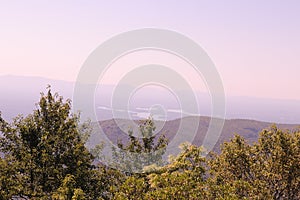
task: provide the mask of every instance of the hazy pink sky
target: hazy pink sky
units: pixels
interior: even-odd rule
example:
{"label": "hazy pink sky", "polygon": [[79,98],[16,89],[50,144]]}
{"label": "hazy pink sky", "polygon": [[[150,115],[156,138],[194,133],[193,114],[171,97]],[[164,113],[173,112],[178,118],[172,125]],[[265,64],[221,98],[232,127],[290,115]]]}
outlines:
{"label": "hazy pink sky", "polygon": [[130,30],[148,27],[170,29],[181,33],[189,37],[202,46],[214,62],[222,78],[227,95],[235,95],[292,99],[300,99],[300,1],[278,1],[274,0],[270,1],[243,1],[197,1],[144,1],[140,0],[132,1],[78,1],[74,0],[62,1],[16,1],[0,1],[0,75],[10,74],[15,75],[38,76],[66,80],[75,80],[81,66],[90,53],[100,44],[114,35]]}

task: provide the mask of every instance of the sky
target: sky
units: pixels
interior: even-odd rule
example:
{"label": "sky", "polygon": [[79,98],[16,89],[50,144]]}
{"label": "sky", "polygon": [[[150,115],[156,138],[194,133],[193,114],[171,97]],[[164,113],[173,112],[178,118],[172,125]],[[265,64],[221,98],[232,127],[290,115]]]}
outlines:
{"label": "sky", "polygon": [[[294,0],[281,1],[277,0],[251,0],[202,1],[198,0],[176,1],[167,0],[163,1],[154,0],[106,1],[52,0],[54,1],[34,0],[20,1],[12,0],[8,1],[0,0],[0,75],[7,75],[36,76],[71,81],[75,81],[81,67],[86,59],[95,48],[108,39],[123,32],[147,27],[172,30],[187,36],[199,44],[207,53],[213,61],[221,77],[227,95],[244,96],[300,100],[300,86],[299,82],[300,68],[300,1]],[[117,75],[112,72],[107,75],[105,83],[109,84],[117,79]],[[155,57],[155,53],[148,52],[143,56],[148,58]],[[168,55],[161,54],[155,58],[168,59]],[[144,62],[142,54],[139,58],[139,63]]]}

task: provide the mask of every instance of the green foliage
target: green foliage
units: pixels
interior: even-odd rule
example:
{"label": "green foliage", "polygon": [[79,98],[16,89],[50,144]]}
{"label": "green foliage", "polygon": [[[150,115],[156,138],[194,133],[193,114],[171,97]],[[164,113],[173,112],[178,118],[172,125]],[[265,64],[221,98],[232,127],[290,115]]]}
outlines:
{"label": "green foliage", "polygon": [[126,181],[121,185],[119,189],[115,194],[113,199],[120,200],[135,200],[144,199],[145,195],[147,191],[147,183],[144,178],[140,178],[135,176],[129,176]]}
{"label": "green foliage", "polygon": [[155,173],[148,175],[150,187],[150,190],[146,196],[150,199],[168,199],[169,197],[173,197],[173,199],[203,199],[205,196],[204,183],[205,167],[204,169],[205,160],[202,148],[187,144],[181,144],[182,151],[176,158],[172,158],[170,164],[163,167]]}
{"label": "green foliage", "polygon": [[292,132],[279,130],[274,126],[269,130],[263,130],[260,134],[259,141],[255,144],[251,146],[246,143],[244,139],[237,135],[230,142],[223,144],[221,155],[215,155],[210,159],[209,163],[211,175],[209,180],[210,192],[210,197],[214,199],[292,199],[300,199],[300,141],[299,132]]}
{"label": "green foliage", "polygon": [[76,186],[76,182],[73,175],[69,175],[69,173],[64,179],[62,183],[62,184],[52,196],[52,199],[55,200],[84,200],[85,198],[84,192],[79,188],[75,188]]}
{"label": "green foliage", "polygon": [[5,158],[4,159],[0,157],[0,200],[8,199],[12,197],[13,195],[18,194],[19,194],[22,189],[22,184],[21,186],[20,181],[22,178],[21,174],[18,173],[16,168],[15,161],[11,156],[5,156]]}
{"label": "green foliage", "polygon": [[210,197],[218,199],[248,199],[253,197],[258,198],[260,194],[262,195],[263,191],[258,191],[256,187],[256,181],[255,174],[253,174],[253,166],[255,159],[250,145],[248,145],[242,137],[237,135],[229,142],[224,143],[222,147],[222,151],[220,155],[214,155],[213,159],[210,160],[209,163],[211,175],[210,182]]}
{"label": "green foliage", "polygon": [[202,154],[202,148],[186,144],[182,144],[182,153],[172,160],[170,164],[163,167],[157,167],[156,171],[152,171],[146,174],[129,176],[119,189],[115,194],[114,199],[168,199],[172,196],[172,199],[200,199],[205,196],[204,185],[204,167],[205,159]]}
{"label": "green foliage", "polygon": [[103,165],[99,165],[98,168],[98,175],[99,179],[98,184],[97,182],[98,187],[102,189],[101,193],[98,194],[98,198],[107,200],[112,199],[119,189],[119,188],[126,180],[126,175],[120,171]]}
{"label": "green foliage", "polygon": [[159,166],[163,165],[163,161],[162,156],[164,153],[168,144],[168,141],[163,134],[156,141],[156,137],[154,133],[156,128],[152,119],[150,118],[140,122],[139,130],[140,130],[141,139],[133,136],[133,132],[129,130],[129,142],[125,145],[119,141],[118,148],[113,148],[113,161],[112,165],[116,168],[129,174],[137,173],[142,173],[145,167],[155,164]]}
{"label": "green foliage", "polygon": [[155,171],[150,171],[142,176],[132,175],[128,177],[114,194],[114,199],[216,199],[220,200],[245,199],[282,199],[295,200],[300,198],[300,139],[300,132],[279,131],[275,126],[268,130],[263,130],[260,134],[259,141],[253,145],[249,145],[243,138],[237,135],[229,142],[224,143],[220,154],[211,153],[207,160],[203,156],[202,148],[187,144],[183,144],[181,153],[176,157],[171,159],[169,164],[163,167],[154,167]]}
{"label": "green foliage", "polygon": [[68,174],[73,175],[77,187],[85,191],[92,190],[89,184],[91,176],[93,158],[84,145],[79,131],[79,116],[70,113],[71,105],[69,99],[64,103],[63,98],[56,94],[52,95],[50,88],[46,95],[42,94],[36,110],[32,114],[25,117],[19,116],[10,124],[1,119],[0,131],[4,134],[0,139],[0,150],[5,156],[7,162],[9,161],[13,167],[8,175],[12,176],[7,178],[8,182],[12,177],[19,177],[15,181],[17,185],[22,185],[16,190],[14,186],[5,186],[12,188],[8,191],[14,191],[11,195],[26,196],[33,199],[38,198],[47,197],[61,185],[61,183]]}
{"label": "green foliage", "polygon": [[265,186],[268,190],[273,199],[280,199],[284,198],[289,199],[300,199],[300,132],[294,132],[284,131],[277,129],[274,125],[270,130],[266,130],[262,131],[259,139],[258,143],[253,146],[256,155],[255,172],[257,174],[256,178],[265,184]]}

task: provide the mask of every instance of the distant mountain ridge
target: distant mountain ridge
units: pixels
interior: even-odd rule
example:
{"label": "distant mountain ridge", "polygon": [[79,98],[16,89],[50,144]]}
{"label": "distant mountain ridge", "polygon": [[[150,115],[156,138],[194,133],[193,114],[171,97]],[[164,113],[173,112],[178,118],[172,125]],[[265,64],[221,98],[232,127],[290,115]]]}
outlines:
{"label": "distant mountain ridge", "polygon": [[[45,92],[48,85],[51,85],[52,90],[58,93],[64,97],[72,100],[74,87],[74,82],[70,82],[66,81],[49,79],[40,77],[27,77],[6,75],[0,77],[0,110],[3,116],[6,120],[10,120],[19,114],[27,115],[35,109],[35,105],[38,101],[40,96],[40,92]],[[268,99],[248,97],[240,97],[228,96],[226,99],[226,119],[251,119],[261,121],[272,122],[277,123],[296,124],[300,123],[300,100],[290,100]],[[151,89],[146,89],[140,93],[140,96],[134,100],[130,108],[131,117],[134,119],[139,119],[149,115],[147,108],[156,102],[166,106],[167,114],[166,120],[173,120],[182,117],[179,112],[180,108],[165,94],[160,91],[155,91]],[[114,86],[110,85],[101,85],[95,92],[95,110],[98,120],[101,121],[116,118],[112,113],[111,102],[111,97],[113,92]],[[197,92],[198,103],[200,112],[196,115],[203,116],[211,116],[211,104],[209,94],[205,93]],[[160,93],[153,98],[153,94]],[[129,88],[124,86],[124,89],[131,89]],[[128,112],[126,109],[124,112]]]}

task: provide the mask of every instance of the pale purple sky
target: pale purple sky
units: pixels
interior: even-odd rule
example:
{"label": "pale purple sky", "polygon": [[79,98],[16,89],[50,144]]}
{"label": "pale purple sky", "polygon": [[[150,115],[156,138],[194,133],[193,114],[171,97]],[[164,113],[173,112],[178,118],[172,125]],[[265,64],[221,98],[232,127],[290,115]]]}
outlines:
{"label": "pale purple sky", "polygon": [[1,0],[0,5],[0,75],[10,74],[14,75],[35,76],[74,81],[84,61],[93,50],[104,41],[117,34],[135,29],[150,27],[174,30],[189,37],[202,46],[214,62],[222,78],[227,95],[233,95],[290,99],[300,99],[300,1],[295,0],[279,1],[275,0],[223,1],[177,1],[172,0],[158,1],[145,1],[141,0],[131,1],[78,1],[74,0],[62,1],[43,1],[37,0],[19,1],[11,0],[7,1]]}

